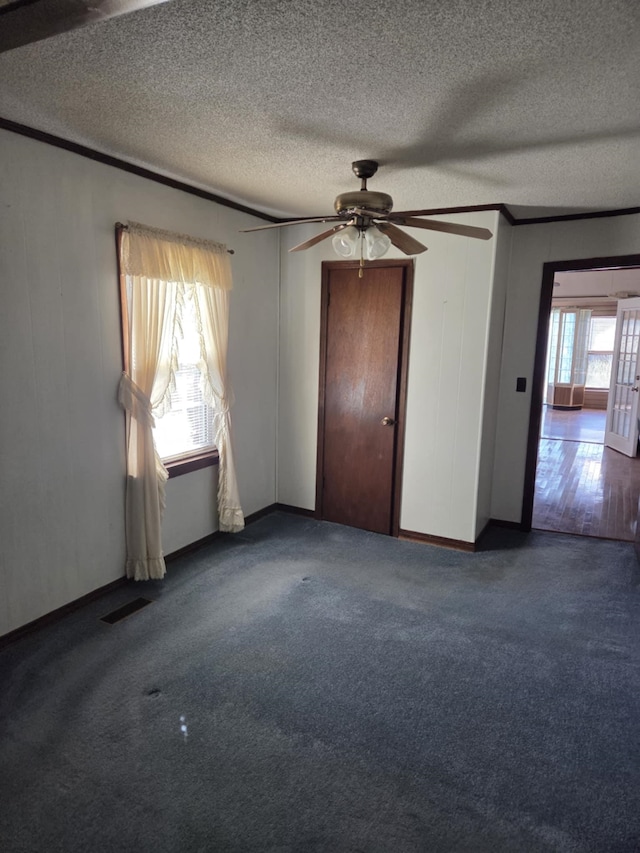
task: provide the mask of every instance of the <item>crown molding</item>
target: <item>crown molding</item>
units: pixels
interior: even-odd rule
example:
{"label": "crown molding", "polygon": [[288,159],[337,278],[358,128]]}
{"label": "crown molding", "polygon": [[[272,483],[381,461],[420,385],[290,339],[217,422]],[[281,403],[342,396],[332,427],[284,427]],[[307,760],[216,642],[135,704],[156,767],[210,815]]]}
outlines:
{"label": "crown molding", "polygon": [[525,218],[514,220],[513,225],[523,225],[540,224],[556,222],[581,220],[611,217],[636,214],[640,213],[640,207],[630,207],[630,208],[569,214],[540,217]]}
{"label": "crown molding", "polygon": [[[91,148],[4,118],[0,116],[0,128],[42,142],[164,185],[273,223],[290,221],[290,218],[276,217],[211,192],[104,153]],[[516,219],[506,204],[502,203],[436,208],[426,211],[422,215],[440,215],[497,210],[511,226],[530,225],[638,214],[640,207],[635,207],[613,210]],[[298,217],[296,221],[305,222],[316,217]]]}
{"label": "crown molding", "polygon": [[267,221],[276,223],[283,220],[200,188],[166,176],[148,169],[100,152],[88,147],[36,129],[0,117],[0,128],[69,151],[78,155],[139,176],[235,210],[246,213]]}

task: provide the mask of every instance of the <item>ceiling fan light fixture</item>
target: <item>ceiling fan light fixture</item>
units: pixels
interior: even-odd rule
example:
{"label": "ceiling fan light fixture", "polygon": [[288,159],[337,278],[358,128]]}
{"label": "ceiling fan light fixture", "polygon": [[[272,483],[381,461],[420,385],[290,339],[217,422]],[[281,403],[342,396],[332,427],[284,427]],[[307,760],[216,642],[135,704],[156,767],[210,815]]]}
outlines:
{"label": "ceiling fan light fixture", "polygon": [[384,256],[391,246],[391,242],[388,236],[380,231],[378,228],[372,225],[365,230],[365,238],[367,260],[375,260]]}
{"label": "ceiling fan light fixture", "polygon": [[333,236],[332,241],[333,248],[335,252],[343,257],[350,257],[355,256],[360,236],[359,230],[352,225],[342,229]]}
{"label": "ceiling fan light fixture", "polygon": [[404,226],[483,240],[488,240],[494,235],[486,228],[431,219],[420,219],[424,215],[429,215],[430,211],[422,210],[393,212],[393,199],[385,193],[367,190],[367,179],[374,175],[379,164],[371,159],[352,162],[353,173],[363,182],[360,190],[343,193],[337,196],[334,203],[335,214],[322,217],[280,221],[272,224],[249,228],[242,231],[255,231],[309,222],[335,222],[339,223],[289,249],[290,253],[307,249],[332,236],[333,250],[343,258],[352,258],[360,249],[360,278],[365,259],[372,261],[383,257],[392,244],[406,255],[422,254],[428,248],[397,226]]}

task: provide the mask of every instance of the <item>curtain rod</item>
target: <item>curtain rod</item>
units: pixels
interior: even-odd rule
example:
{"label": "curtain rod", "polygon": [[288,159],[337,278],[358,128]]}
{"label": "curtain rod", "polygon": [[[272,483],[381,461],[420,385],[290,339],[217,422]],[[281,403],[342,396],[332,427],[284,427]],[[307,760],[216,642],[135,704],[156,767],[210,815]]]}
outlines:
{"label": "curtain rod", "polygon": [[[118,230],[129,231],[129,229],[128,225],[118,222],[116,222],[115,226]],[[228,248],[227,247],[226,252],[232,255],[235,254],[235,250]]]}

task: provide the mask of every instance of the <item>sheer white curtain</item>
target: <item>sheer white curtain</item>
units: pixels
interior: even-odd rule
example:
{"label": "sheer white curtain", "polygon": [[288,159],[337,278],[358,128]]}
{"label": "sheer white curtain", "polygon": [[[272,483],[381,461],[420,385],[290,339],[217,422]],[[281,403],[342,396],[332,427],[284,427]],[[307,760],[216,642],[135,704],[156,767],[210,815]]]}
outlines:
{"label": "sheer white curtain", "polygon": [[[201,343],[205,382],[205,397],[214,410],[214,421],[215,441],[219,454],[218,502],[219,527],[221,531],[236,532],[244,528],[244,518],[240,503],[234,463],[231,435],[230,407],[233,402],[231,391],[227,378],[227,358],[229,299],[229,290],[210,287],[196,286],[194,295],[196,300],[198,320],[201,331]],[[229,259],[220,257],[221,272],[225,266],[230,268]]]}
{"label": "sheer white curtain", "polygon": [[126,502],[127,576],[139,580],[164,577],[165,571],[161,540],[161,517],[165,502],[166,469],[157,455],[153,438],[154,415],[162,415],[168,406],[176,368],[176,330],[187,287],[193,289],[197,300],[204,383],[213,408],[219,457],[219,526],[221,530],[238,531],[245,525],[240,505],[231,446],[229,410],[230,396],[226,373],[229,291],[232,285],[230,263],[225,246],[130,223],[119,240],[125,352],[125,371],[120,381],[119,398],[126,412],[127,470]]}

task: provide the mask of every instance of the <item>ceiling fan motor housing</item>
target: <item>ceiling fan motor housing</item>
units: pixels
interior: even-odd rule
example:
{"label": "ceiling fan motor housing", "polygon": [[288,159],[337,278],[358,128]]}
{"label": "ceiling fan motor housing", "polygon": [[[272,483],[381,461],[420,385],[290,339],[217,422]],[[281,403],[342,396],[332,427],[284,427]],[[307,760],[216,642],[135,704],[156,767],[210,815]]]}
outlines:
{"label": "ceiling fan motor housing", "polygon": [[393,206],[393,201],[390,195],[384,193],[365,190],[358,190],[340,194],[335,198],[334,206],[336,213],[340,215],[356,208],[363,208],[385,214],[390,212]]}

